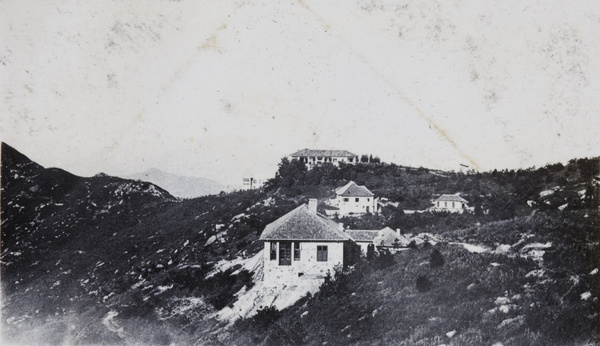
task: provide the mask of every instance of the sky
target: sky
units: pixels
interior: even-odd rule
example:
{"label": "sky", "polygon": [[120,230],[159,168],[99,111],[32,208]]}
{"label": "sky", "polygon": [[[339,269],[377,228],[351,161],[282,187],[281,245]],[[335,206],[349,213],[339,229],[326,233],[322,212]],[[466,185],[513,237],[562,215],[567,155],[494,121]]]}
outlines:
{"label": "sky", "polygon": [[27,1],[3,0],[0,7],[0,139],[46,167],[60,167],[78,175],[89,176],[102,172],[121,177],[155,168],[178,175],[204,177],[229,185],[239,185],[243,176],[272,177],[281,158],[300,149],[343,149],[358,154],[374,154],[384,161],[409,166],[456,170],[464,165],[477,170],[526,168],[598,155],[600,147],[600,39],[600,5],[595,1],[519,1],[347,1],[343,0],[255,1],[123,1]]}

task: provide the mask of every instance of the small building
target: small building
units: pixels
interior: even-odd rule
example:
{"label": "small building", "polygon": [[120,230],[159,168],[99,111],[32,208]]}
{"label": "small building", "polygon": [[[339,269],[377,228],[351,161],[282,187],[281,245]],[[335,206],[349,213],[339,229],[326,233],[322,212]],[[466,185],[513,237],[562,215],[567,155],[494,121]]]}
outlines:
{"label": "small building", "polygon": [[443,212],[458,213],[462,213],[466,211],[471,211],[472,208],[469,208],[468,201],[463,198],[458,194],[444,194],[431,202],[435,205],[429,209],[435,212]]}
{"label": "small building", "polygon": [[259,179],[251,177],[246,177],[242,178],[242,190],[246,190],[257,189],[263,187],[267,180],[268,179]]}
{"label": "small building", "polygon": [[375,251],[380,251],[384,249],[390,250],[392,253],[398,249],[407,247],[410,242],[410,240],[400,233],[400,229],[395,231],[388,227],[386,227],[381,230],[346,230],[346,233],[360,246],[362,254],[366,256],[369,245],[372,245]]}
{"label": "small building", "polygon": [[359,159],[358,155],[357,155],[345,150],[321,150],[303,149],[289,155],[289,160],[298,160],[305,163],[306,166],[309,170],[316,166],[326,163],[330,163],[337,166],[341,163],[352,164],[358,163]]}
{"label": "small building", "polygon": [[338,216],[343,217],[352,214],[359,215],[371,213],[377,213],[377,203],[374,194],[364,186],[360,186],[351,181],[344,186],[336,189],[336,199],[335,203],[338,209]]}
{"label": "small building", "polygon": [[376,236],[373,240],[373,243],[377,249],[386,249],[390,250],[405,247],[407,247],[410,242],[410,240],[406,237],[400,233],[400,229],[394,230],[389,227],[385,227],[384,229],[380,230]]}
{"label": "small building", "polygon": [[275,284],[291,284],[300,279],[323,279],[328,271],[333,272],[335,266],[348,266],[360,252],[352,240],[345,232],[342,225],[335,222],[318,213],[316,199],[311,199],[308,204],[301,205],[273,222],[266,226],[260,238],[264,243],[264,251],[263,280]]}
{"label": "small building", "polygon": [[356,244],[360,246],[360,249],[363,256],[367,254],[368,249],[369,245],[374,245],[373,241],[377,235],[379,231],[377,230],[346,230],[346,233],[353,239]]}

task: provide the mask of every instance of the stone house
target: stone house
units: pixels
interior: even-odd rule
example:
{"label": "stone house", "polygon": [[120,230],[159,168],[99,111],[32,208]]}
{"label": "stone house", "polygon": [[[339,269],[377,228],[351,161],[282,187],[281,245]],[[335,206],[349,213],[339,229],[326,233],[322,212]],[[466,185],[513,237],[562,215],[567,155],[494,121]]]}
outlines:
{"label": "stone house", "polygon": [[301,205],[273,222],[266,226],[260,238],[264,243],[263,262],[263,281],[271,283],[291,283],[300,279],[323,279],[328,271],[333,272],[335,266],[346,266],[352,264],[360,252],[356,245],[343,229],[343,225],[335,222],[318,213],[316,199],[311,199],[308,204]]}
{"label": "stone house", "polygon": [[359,215],[371,213],[377,213],[377,202],[375,199],[375,195],[364,186],[360,186],[351,181],[344,186],[336,189],[335,194],[336,192],[335,204],[338,209],[337,215],[341,217],[352,214]]}
{"label": "stone house", "polygon": [[431,202],[435,205],[429,209],[432,211],[439,212],[462,213],[466,211],[473,211],[468,205],[468,201],[463,198],[458,194],[444,194]]}

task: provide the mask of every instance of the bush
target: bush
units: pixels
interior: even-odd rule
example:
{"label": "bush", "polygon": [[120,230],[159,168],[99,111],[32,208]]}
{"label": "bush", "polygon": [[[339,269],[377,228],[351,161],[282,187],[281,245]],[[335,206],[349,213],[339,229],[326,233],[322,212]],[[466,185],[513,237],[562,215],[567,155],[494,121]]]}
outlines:
{"label": "bush", "polygon": [[432,285],[429,279],[425,276],[419,275],[416,281],[416,286],[418,291],[421,292],[426,292],[430,290]]}
{"label": "bush", "polygon": [[270,325],[281,317],[281,312],[273,306],[266,306],[258,310],[256,315],[251,318],[252,323],[256,326],[265,331]]}
{"label": "bush", "polygon": [[394,255],[390,253],[390,251],[384,248],[382,248],[374,259],[373,264],[376,269],[381,270],[389,267],[395,264],[395,262]]}
{"label": "bush", "polygon": [[443,257],[439,250],[437,249],[435,249],[431,252],[430,257],[430,267],[433,268],[443,266],[445,262]]}

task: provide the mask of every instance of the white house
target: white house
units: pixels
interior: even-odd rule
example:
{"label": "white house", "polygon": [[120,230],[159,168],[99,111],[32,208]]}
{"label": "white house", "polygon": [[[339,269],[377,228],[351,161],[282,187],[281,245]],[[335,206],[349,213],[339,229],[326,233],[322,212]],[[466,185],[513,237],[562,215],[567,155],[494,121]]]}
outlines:
{"label": "white house", "polygon": [[473,210],[468,205],[468,201],[461,197],[457,194],[443,194],[438,198],[433,201],[434,206],[429,209],[437,212],[443,212],[460,213]]}
{"label": "white house", "polygon": [[339,210],[338,213],[339,216],[346,216],[350,214],[354,214],[358,215],[370,213],[377,213],[377,203],[374,194],[364,186],[360,186],[351,181],[343,187],[336,189],[336,205]]}
{"label": "white house", "polygon": [[387,249],[393,252],[400,248],[406,247],[410,242],[410,240],[400,233],[399,229],[395,231],[388,227],[381,230],[346,230],[346,232],[360,247],[363,255],[367,253],[368,247],[369,245],[373,245],[375,251],[383,249]]}
{"label": "white house", "polygon": [[330,163],[337,166],[339,163],[356,164],[359,160],[359,156],[345,150],[321,150],[303,149],[289,155],[289,160],[299,160],[305,163],[306,166],[309,170],[318,165],[326,163]]}
{"label": "white house", "polygon": [[266,182],[269,179],[261,179],[250,177],[246,177],[242,178],[242,189],[244,190],[257,189],[263,187]]}
{"label": "white house", "polygon": [[260,238],[264,243],[264,253],[263,280],[270,283],[277,284],[281,283],[290,284],[297,280],[306,279],[318,279],[322,278],[337,265],[345,266],[351,263],[353,258],[359,253],[356,245],[344,231],[343,226],[317,213],[317,200],[312,198],[307,206],[305,203],[266,226]]}

